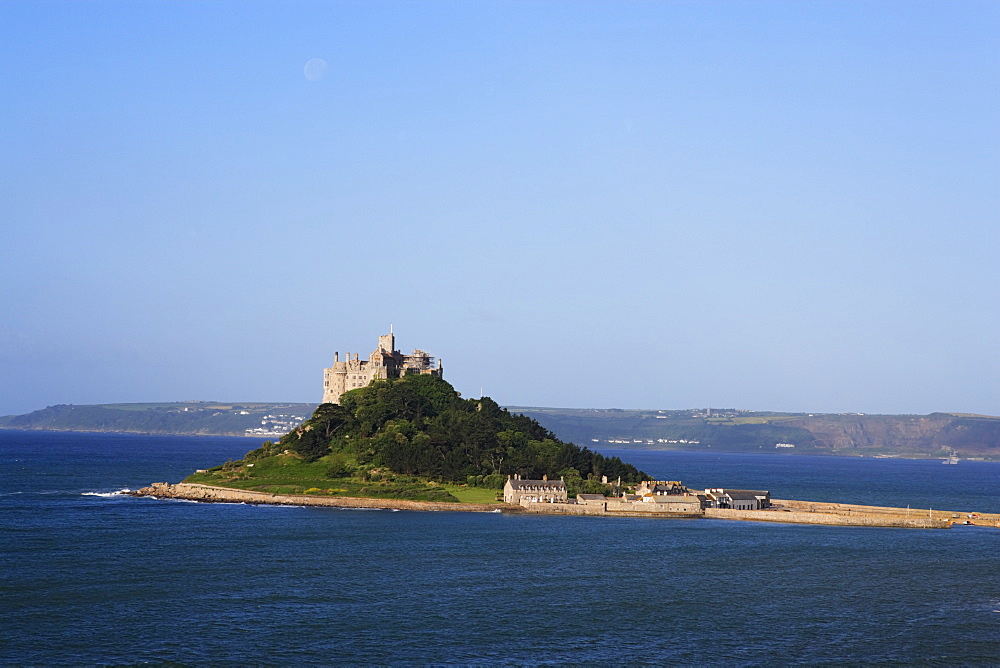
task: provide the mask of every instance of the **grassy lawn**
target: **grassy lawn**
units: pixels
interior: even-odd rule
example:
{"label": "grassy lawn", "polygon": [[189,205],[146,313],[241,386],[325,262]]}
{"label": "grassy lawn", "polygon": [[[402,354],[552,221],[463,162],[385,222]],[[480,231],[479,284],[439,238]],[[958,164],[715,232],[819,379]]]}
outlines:
{"label": "grassy lawn", "polygon": [[[495,502],[495,493],[491,490],[471,490],[461,496],[448,494],[455,489],[465,493],[466,488],[442,485],[407,476],[393,476],[387,480],[366,481],[350,477],[331,478],[326,475],[332,463],[325,458],[309,464],[294,456],[279,455],[254,462],[252,466],[241,466],[234,470],[224,471],[218,468],[188,476],[184,482],[279,494],[311,494],[327,496],[359,497],[453,502]],[[483,495],[475,492],[486,493],[489,497],[482,501]]]}
{"label": "grassy lawn", "polygon": [[732,424],[771,424],[796,419],[796,416],[769,416],[761,417],[738,417],[730,419]]}
{"label": "grassy lawn", "polygon": [[446,484],[441,486],[448,491],[453,496],[463,503],[482,503],[486,504],[493,503],[497,503],[496,494],[499,490],[490,489],[475,487],[465,487]]}

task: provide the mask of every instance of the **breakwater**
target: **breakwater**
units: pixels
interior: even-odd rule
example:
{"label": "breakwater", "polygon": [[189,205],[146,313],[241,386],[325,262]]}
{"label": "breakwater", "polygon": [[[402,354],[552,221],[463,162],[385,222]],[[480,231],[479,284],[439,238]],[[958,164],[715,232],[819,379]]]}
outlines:
{"label": "breakwater", "polygon": [[797,511],[784,509],[754,510],[741,510],[714,508],[708,508],[703,511],[706,518],[767,522],[848,526],[890,527],[939,529],[952,527],[952,523],[924,518],[908,518],[902,515],[868,514],[861,512],[850,514],[840,514],[820,512]]}
{"label": "breakwater", "polygon": [[[652,504],[640,503],[626,503],[572,504],[524,502],[520,505],[526,512],[540,514],[618,517],[648,517],[681,519],[686,518],[697,518],[754,521],[781,523],[882,527],[921,528],[950,528],[953,522],[923,517],[908,517],[904,515],[878,512],[866,513],[864,506],[853,506],[851,512],[838,512],[832,509],[820,510],[796,510],[783,506],[762,510],[740,510],[716,508],[706,508],[697,512],[664,512]],[[787,502],[778,503],[808,504],[810,502]],[[895,510],[905,512],[905,508]]]}

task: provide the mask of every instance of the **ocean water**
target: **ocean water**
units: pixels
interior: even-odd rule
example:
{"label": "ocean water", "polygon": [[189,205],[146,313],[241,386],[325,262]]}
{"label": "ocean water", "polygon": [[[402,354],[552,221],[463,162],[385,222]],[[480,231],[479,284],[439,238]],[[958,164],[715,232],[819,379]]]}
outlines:
{"label": "ocean water", "polygon": [[[429,513],[209,504],[141,499],[112,494],[117,490],[179,479],[195,469],[239,457],[257,444],[247,439],[169,437],[0,431],[0,664],[120,665],[484,664],[689,665],[748,666],[805,664],[892,665],[1000,665],[1000,530],[970,526],[940,531],[633,518],[524,517],[493,513]],[[765,487],[779,497],[1000,512],[1000,464],[968,462],[946,467],[937,462],[614,451],[654,475],[700,486]]]}

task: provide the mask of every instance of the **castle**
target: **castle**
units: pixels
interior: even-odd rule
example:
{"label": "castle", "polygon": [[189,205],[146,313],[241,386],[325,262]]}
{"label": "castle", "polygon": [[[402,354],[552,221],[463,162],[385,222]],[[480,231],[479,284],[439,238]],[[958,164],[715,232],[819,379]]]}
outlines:
{"label": "castle", "polygon": [[379,336],[378,348],[370,354],[368,360],[361,360],[359,354],[347,353],[344,361],[339,360],[339,352],[335,352],[333,367],[324,369],[324,389],[322,402],[338,404],[342,394],[350,390],[367,386],[372,380],[395,378],[410,374],[424,374],[443,377],[443,366],[440,359],[434,366],[434,358],[426,352],[416,349],[409,355],[404,355],[395,349],[394,335],[390,330],[389,334]]}

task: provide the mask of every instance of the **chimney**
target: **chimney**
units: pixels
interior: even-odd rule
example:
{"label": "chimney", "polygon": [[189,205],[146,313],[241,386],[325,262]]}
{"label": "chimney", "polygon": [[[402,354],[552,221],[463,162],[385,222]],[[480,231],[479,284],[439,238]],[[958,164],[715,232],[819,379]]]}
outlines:
{"label": "chimney", "polygon": [[335,352],[334,362],[337,363],[339,360],[339,352]]}

